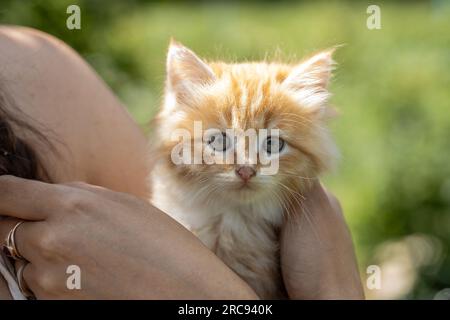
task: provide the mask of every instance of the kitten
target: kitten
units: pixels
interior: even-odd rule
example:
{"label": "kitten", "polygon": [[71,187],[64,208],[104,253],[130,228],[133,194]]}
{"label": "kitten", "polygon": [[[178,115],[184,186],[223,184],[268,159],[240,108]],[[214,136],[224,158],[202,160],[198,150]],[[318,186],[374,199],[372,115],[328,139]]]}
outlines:
{"label": "kitten", "polygon": [[[273,299],[286,297],[280,270],[278,233],[285,215],[301,202],[301,194],[311,179],[332,166],[337,152],[325,126],[329,114],[327,85],[333,68],[332,50],[319,53],[296,65],[260,62],[256,63],[206,63],[181,44],[172,41],[168,50],[167,65],[167,82],[164,102],[157,118],[156,147],[157,161],[152,178],[153,190],[152,203],[173,217],[199,237],[204,244],[208,247],[251,286],[261,298]],[[233,146],[237,138],[229,136],[227,129],[279,129],[279,136],[257,139],[257,151],[270,159],[279,161],[278,172],[270,175],[262,174],[263,164],[250,161],[249,154],[250,143],[241,156],[245,161],[240,164],[174,164],[173,152],[180,141],[172,139],[175,131],[182,129],[194,136],[194,121],[199,121],[204,129],[216,129],[215,134],[198,138],[190,138],[182,144],[189,146],[182,153],[198,147],[208,151],[215,156],[237,156]]]}

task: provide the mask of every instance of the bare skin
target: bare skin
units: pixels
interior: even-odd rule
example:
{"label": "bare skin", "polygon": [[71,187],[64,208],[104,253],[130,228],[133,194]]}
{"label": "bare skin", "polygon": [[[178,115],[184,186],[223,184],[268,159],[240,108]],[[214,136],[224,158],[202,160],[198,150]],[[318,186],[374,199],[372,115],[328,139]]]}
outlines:
{"label": "bare skin", "polygon": [[[257,297],[248,286],[190,233],[166,215],[146,202],[149,192],[145,179],[150,169],[145,137],[120,103],[87,64],[75,53],[59,41],[45,34],[29,29],[13,27],[0,27],[0,45],[1,87],[12,96],[17,107],[51,131],[48,138],[57,137],[61,143],[54,143],[58,155],[49,152],[31,136],[23,136],[36,148],[55,185],[9,177],[0,177],[0,215],[11,216],[9,220],[0,222],[0,239],[3,239],[18,219],[28,220],[17,229],[16,237],[21,254],[30,262],[25,269],[24,278],[38,298],[75,299],[145,299],[149,298],[172,299],[252,299]],[[294,221],[287,221],[283,231],[282,244],[282,265],[287,289],[291,298],[339,298],[358,299],[363,297],[350,236],[341,212],[335,201],[318,184],[312,193],[307,204],[310,212],[318,212],[313,227]],[[67,265],[78,264],[83,272],[82,290],[67,290],[65,286]],[[9,298],[4,282],[0,278],[0,298]],[[71,183],[79,180],[86,183]]]}
{"label": "bare skin", "polygon": [[288,292],[291,299],[364,299],[364,293],[358,271],[351,235],[345,222],[341,206],[336,198],[325,190],[319,183],[315,183],[305,196],[303,205],[308,215],[308,219],[299,209],[296,216],[285,222],[282,232],[281,241],[281,262],[284,281]]}

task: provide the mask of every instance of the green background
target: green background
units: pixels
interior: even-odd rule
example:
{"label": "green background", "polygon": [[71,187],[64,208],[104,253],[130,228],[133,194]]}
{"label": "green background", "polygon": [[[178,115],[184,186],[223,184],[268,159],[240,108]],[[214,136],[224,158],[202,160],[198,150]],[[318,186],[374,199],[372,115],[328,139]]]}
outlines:
{"label": "green background", "polygon": [[[366,268],[372,264],[381,266],[381,290],[366,290],[369,298],[433,298],[440,291],[450,286],[450,1],[416,1],[372,2],[361,1],[261,2],[173,2],[73,0],[35,1],[0,0],[0,22],[31,26],[55,35],[76,49],[99,73],[128,107],[135,119],[145,128],[160,103],[164,78],[165,54],[171,35],[206,58],[236,61],[280,57],[293,61],[317,50],[342,44],[335,57],[339,64],[331,89],[334,94],[332,102],[340,111],[340,115],[331,125],[342,154],[339,169],[324,178],[325,183],[341,201],[354,238],[363,282],[367,280]],[[81,30],[67,30],[66,25],[66,7],[77,3],[81,9]],[[381,9],[381,30],[368,30],[366,7],[377,3]]]}

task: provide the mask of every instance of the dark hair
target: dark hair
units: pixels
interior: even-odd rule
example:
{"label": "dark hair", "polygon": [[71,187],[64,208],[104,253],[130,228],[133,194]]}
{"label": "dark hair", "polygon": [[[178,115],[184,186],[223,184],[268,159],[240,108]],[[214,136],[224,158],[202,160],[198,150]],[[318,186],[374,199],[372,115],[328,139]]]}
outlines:
{"label": "dark hair", "polygon": [[41,141],[50,146],[48,139],[34,126],[31,124],[32,120],[28,119],[26,115],[22,115],[18,108],[15,107],[12,101],[4,92],[0,91],[0,175],[13,175],[19,177],[30,179],[50,181],[50,177],[45,169],[41,164],[40,160],[35,150],[24,140],[17,135],[13,130],[18,128],[22,131],[30,133]]}

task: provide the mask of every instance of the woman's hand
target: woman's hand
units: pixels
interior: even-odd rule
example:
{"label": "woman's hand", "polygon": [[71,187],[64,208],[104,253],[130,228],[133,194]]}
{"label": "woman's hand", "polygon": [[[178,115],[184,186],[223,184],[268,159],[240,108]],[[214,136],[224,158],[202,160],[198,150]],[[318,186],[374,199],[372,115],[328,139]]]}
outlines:
{"label": "woman's hand", "polygon": [[[23,274],[25,282],[39,299],[229,299],[257,298],[251,289],[188,231],[172,219],[146,202],[128,194],[120,193],[82,183],[55,185],[3,175],[0,179],[0,214],[16,218],[0,221],[0,239],[4,239],[19,219],[27,220],[16,231],[17,250],[28,261]],[[66,284],[68,278],[67,267],[77,265],[81,271],[81,289],[69,290]]]}
{"label": "woman's hand", "polygon": [[305,196],[302,208],[298,208],[299,212],[287,219],[282,231],[281,244],[281,260],[283,276],[290,299],[365,299],[360,279],[350,233],[345,222],[340,205],[336,198],[326,192],[318,181]]}

